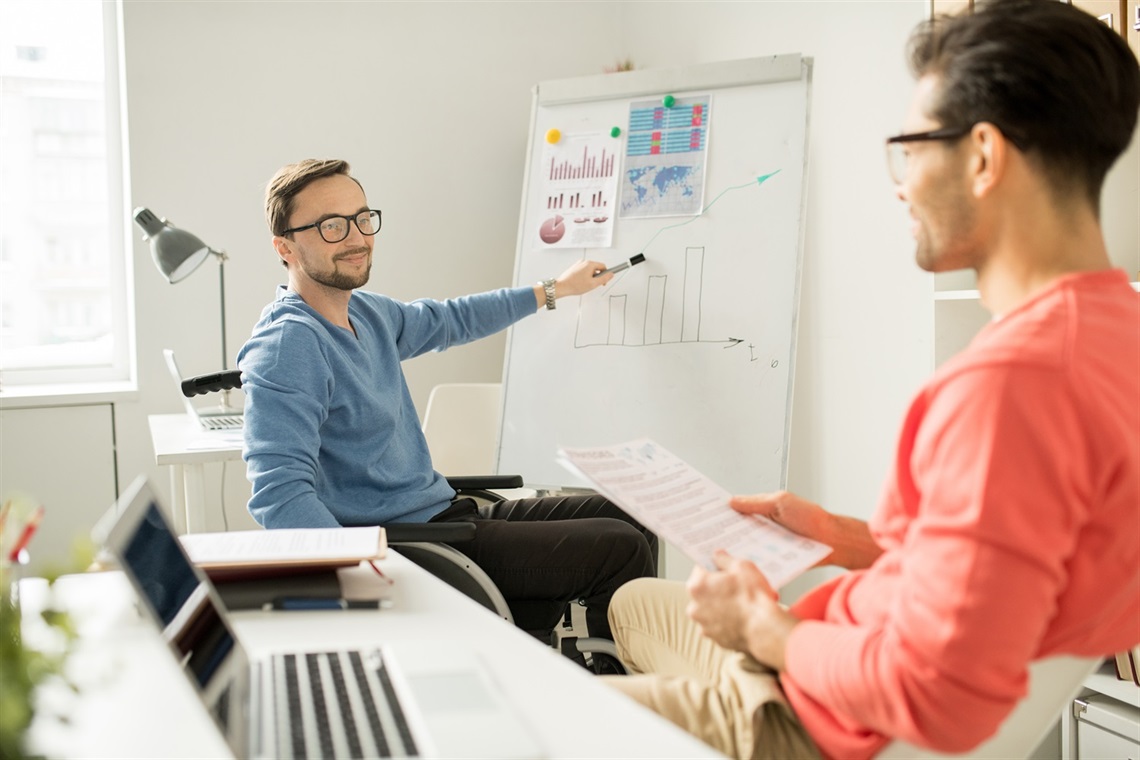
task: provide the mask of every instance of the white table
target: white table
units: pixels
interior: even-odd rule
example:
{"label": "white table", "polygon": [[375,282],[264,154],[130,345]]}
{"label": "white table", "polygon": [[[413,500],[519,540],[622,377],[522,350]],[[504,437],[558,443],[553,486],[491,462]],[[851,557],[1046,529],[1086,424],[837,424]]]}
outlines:
{"label": "white table", "polygon": [[[716,758],[722,756],[665,720],[634,703],[561,655],[505,622],[401,556],[393,554],[378,564],[394,584],[386,590],[394,605],[381,611],[272,612],[250,611],[233,614],[236,633],[252,654],[303,648],[371,647],[381,642],[424,641],[448,648],[471,647],[493,665],[496,680],[551,758]],[[82,645],[75,664],[95,667],[100,678],[84,687],[69,710],[71,726],[63,727],[44,720],[33,729],[34,748],[50,757],[185,758],[233,757],[153,626],[144,625],[133,609],[134,594],[124,577],[116,572],[67,577],[58,584],[81,624]],[[340,571],[346,597],[374,595],[384,582],[367,565]],[[23,582],[24,604],[30,604],[36,582]]]}
{"label": "white table", "polygon": [[242,449],[242,431],[206,431],[187,413],[175,414],[149,415],[148,420],[157,464],[171,466],[171,509],[175,528],[179,534],[197,532],[205,530],[205,465],[209,463],[240,460]]}

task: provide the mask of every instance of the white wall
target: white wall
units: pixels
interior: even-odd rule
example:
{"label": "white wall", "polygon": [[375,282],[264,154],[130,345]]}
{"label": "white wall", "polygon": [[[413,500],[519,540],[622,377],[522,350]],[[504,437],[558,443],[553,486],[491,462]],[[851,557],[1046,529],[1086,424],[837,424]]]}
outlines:
{"label": "white wall", "polygon": [[908,33],[926,14],[926,2],[850,0],[846,2],[689,2],[656,4],[651,14],[635,3],[624,4],[629,54],[640,68],[793,52],[814,58],[809,151],[808,208],[789,469],[789,488],[840,512],[868,517],[879,492],[907,400],[931,366],[932,314],[929,277],[914,266],[906,210],[896,198],[886,170],[883,139],[899,131],[912,84],[902,55]]}
{"label": "white wall", "polygon": [[[838,510],[866,516],[876,498],[905,402],[931,365],[932,317],[929,279],[914,267],[904,212],[886,177],[882,139],[898,129],[911,88],[901,53],[907,32],[925,14],[925,0],[826,2],[526,2],[135,2],[124,5],[132,205],[147,206],[232,256],[226,266],[228,341],[233,356],[284,274],[270,247],[261,206],[265,182],[281,164],[306,157],[344,157],[384,215],[371,287],[400,298],[446,297],[509,284],[513,263],[532,86],[538,81],[595,74],[627,55],[640,69],[797,51],[814,58],[808,220],[789,486]],[[159,277],[137,232],[133,239],[141,390],[138,402],[118,405],[119,476],[123,486],[142,471],[166,484],[166,474],[154,465],[145,415],[179,410],[160,352],[173,347],[187,375],[216,370],[219,354],[216,267],[212,262],[175,287]],[[498,381],[505,342],[498,337],[405,365],[413,395],[422,410],[431,386],[448,380]],[[229,527],[248,526],[243,466],[229,465],[224,483]],[[208,516],[210,528],[223,527],[218,514]],[[219,489],[220,465],[210,475]]]}
{"label": "white wall", "polygon": [[[795,52],[814,58],[809,148],[808,205],[787,488],[839,512],[868,518],[878,497],[907,401],[932,366],[933,315],[930,277],[915,266],[905,206],[897,200],[886,170],[883,140],[899,131],[912,83],[905,64],[904,48],[908,33],[927,14],[927,2],[855,0],[786,2],[687,2],[654,4],[652,13],[635,3],[623,4],[629,55],[640,68]],[[832,570],[817,570],[790,585],[784,596],[793,597]]]}
{"label": "white wall", "polygon": [[[344,157],[384,217],[370,288],[401,298],[448,297],[511,284],[532,86],[539,80],[598,72],[610,59],[620,32],[605,5],[552,3],[127,2],[125,17],[133,201],[165,216],[232,256],[226,265],[228,341],[233,356],[285,275],[270,245],[262,205],[265,182],[281,164],[309,157]],[[141,402],[121,424],[136,431],[137,451],[122,454],[119,466],[127,479],[150,464],[145,414],[179,408],[161,364],[161,348],[174,347],[185,374],[210,371],[218,365],[217,276],[212,262],[175,287],[165,283],[153,268],[136,233]],[[498,337],[407,363],[406,372],[421,411],[433,384],[453,380],[499,381],[505,340]],[[228,466],[226,494],[230,527],[243,524],[248,490],[242,465]],[[207,515],[211,527],[222,528],[219,515]]]}

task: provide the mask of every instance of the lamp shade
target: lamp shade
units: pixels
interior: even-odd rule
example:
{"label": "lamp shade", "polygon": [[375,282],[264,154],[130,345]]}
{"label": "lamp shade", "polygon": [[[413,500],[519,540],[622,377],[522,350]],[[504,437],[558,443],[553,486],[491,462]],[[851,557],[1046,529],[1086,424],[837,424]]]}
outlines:
{"label": "lamp shade", "polygon": [[171,284],[176,283],[188,276],[211,254],[211,249],[193,234],[175,227],[164,219],[159,219],[148,208],[140,207],[134,210],[134,220],[144,232],[144,239],[149,241],[153,259],[158,269]]}

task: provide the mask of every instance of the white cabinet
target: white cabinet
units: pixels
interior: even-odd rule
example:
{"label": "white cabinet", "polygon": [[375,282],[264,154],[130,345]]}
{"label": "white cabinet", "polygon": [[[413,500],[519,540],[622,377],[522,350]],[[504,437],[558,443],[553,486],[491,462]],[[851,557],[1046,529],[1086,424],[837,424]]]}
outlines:
{"label": "white cabinet", "polygon": [[45,507],[44,519],[29,548],[31,559],[30,572],[35,573],[71,568],[71,550],[75,541],[87,535],[96,521],[112,504],[116,497],[115,470],[115,428],[111,403],[93,405],[45,408],[0,408],[0,498],[13,498],[20,494]]}
{"label": "white cabinet", "polygon": [[1077,755],[1079,760],[1137,760],[1140,756],[1140,709],[1103,695],[1092,695],[1075,701],[1074,712],[1077,723]]}
{"label": "white cabinet", "polygon": [[1131,682],[1117,679],[1112,661],[1107,661],[1100,669],[1086,680],[1081,694],[1061,718],[1062,734],[1062,760],[1140,760],[1140,688]]}

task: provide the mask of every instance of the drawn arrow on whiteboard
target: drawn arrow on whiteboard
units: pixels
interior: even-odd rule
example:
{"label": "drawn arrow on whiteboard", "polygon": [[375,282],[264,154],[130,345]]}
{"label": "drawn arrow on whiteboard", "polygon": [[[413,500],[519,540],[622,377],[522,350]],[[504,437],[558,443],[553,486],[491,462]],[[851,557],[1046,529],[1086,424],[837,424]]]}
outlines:
{"label": "drawn arrow on whiteboard", "polygon": [[725,349],[733,347],[743,342],[743,339],[730,338],[728,340],[729,345],[724,346]]}

